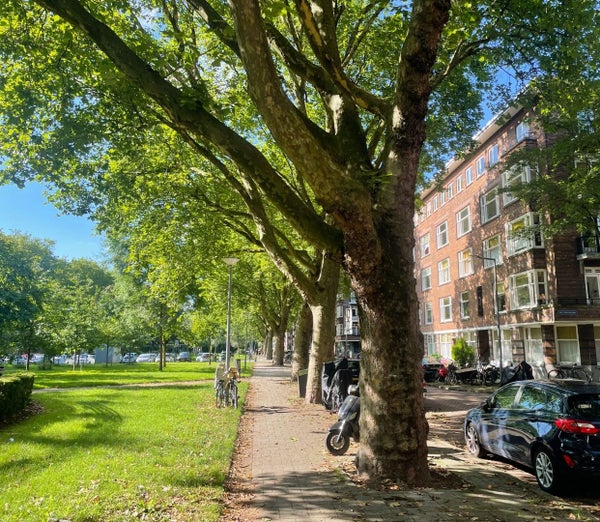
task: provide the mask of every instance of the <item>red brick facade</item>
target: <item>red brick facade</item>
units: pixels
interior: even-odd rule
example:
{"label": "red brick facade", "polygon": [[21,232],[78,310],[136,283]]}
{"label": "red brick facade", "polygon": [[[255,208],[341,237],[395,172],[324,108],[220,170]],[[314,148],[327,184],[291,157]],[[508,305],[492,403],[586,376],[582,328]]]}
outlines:
{"label": "red brick facade", "polygon": [[[525,356],[535,369],[537,377],[542,377],[553,364],[570,362],[584,365],[595,371],[600,351],[600,300],[589,284],[597,276],[600,289],[600,269],[597,274],[589,271],[600,267],[600,255],[577,256],[576,234],[567,234],[551,240],[530,234],[518,236],[517,231],[538,219],[548,219],[538,215],[527,205],[505,192],[496,193],[494,189],[507,187],[516,180],[535,176],[535,169],[523,167],[507,173],[502,170],[502,161],[520,147],[542,147],[549,139],[534,122],[531,114],[522,109],[511,109],[480,131],[476,138],[479,145],[470,155],[450,162],[443,180],[435,187],[422,194],[423,207],[415,218],[417,291],[419,295],[421,328],[425,338],[425,353],[451,357],[451,345],[461,336],[475,349],[481,361],[499,360],[498,329],[501,331],[503,363],[517,362]],[[494,274],[497,279],[497,291],[500,310],[497,315],[494,305]]]}

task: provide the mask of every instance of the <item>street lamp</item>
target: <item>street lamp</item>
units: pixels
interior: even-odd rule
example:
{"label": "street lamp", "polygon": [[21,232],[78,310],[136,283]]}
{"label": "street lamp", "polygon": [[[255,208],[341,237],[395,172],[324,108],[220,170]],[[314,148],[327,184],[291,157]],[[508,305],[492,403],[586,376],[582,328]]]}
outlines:
{"label": "street lamp", "polygon": [[499,361],[500,375],[502,376],[503,363],[502,356],[501,330],[500,319],[500,312],[498,304],[497,279],[497,262],[495,258],[487,257],[475,254],[474,256],[481,259],[485,261],[489,261],[493,262],[493,282],[494,306],[495,314],[497,325],[497,343],[498,347]]}
{"label": "street lamp", "polygon": [[226,342],[225,365],[225,372],[229,371],[230,351],[231,320],[231,297],[232,275],[232,269],[235,264],[240,260],[233,257],[227,257],[222,259],[228,266],[228,285],[227,308]]}

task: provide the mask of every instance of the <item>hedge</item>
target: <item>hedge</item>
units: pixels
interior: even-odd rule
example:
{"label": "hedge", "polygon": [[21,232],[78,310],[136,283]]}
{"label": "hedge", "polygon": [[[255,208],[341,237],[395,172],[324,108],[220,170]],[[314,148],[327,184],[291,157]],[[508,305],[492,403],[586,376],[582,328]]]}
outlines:
{"label": "hedge", "polygon": [[0,421],[9,419],[23,410],[29,401],[32,393],[34,380],[34,374],[30,372],[22,372],[22,373],[10,375],[11,376],[0,377]]}

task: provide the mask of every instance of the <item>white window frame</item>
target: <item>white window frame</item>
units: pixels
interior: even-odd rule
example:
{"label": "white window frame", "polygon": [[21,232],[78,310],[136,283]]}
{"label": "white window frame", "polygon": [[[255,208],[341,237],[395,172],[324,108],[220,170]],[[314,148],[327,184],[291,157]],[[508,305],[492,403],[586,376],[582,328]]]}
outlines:
{"label": "white window frame", "polygon": [[432,285],[431,272],[431,268],[430,266],[422,269],[421,274],[421,290],[424,291],[431,289]]}
{"label": "white window frame", "polygon": [[486,168],[485,161],[485,155],[482,155],[477,159],[476,164],[476,172],[477,178],[481,177],[485,172]]}
{"label": "white window frame", "polygon": [[494,258],[496,266],[503,264],[502,249],[502,239],[500,233],[484,240],[483,243],[483,260],[484,268],[491,268],[494,266],[494,262],[490,260]]}
{"label": "white window frame", "polygon": [[521,183],[528,183],[532,180],[531,173],[531,169],[529,165],[516,165],[502,173],[502,185],[504,190],[503,195],[503,203],[505,206],[519,199],[511,193],[509,188]]}
{"label": "white window frame", "polygon": [[555,328],[555,334],[557,354],[557,360],[559,364],[581,364],[581,358],[578,335],[578,330],[576,325],[557,325]]}
{"label": "white window frame", "polygon": [[470,275],[474,273],[472,248],[468,248],[458,253],[459,277],[465,277]]}
{"label": "white window frame", "polygon": [[425,257],[429,255],[431,251],[430,244],[430,234],[429,232],[420,237],[419,241],[420,253],[421,258]]}
{"label": "white window frame", "polygon": [[473,169],[472,167],[468,167],[465,171],[465,180],[466,186],[470,185],[473,181]]}
{"label": "white window frame", "polygon": [[429,216],[431,215],[431,202],[428,202],[426,205],[426,215]]}
{"label": "white window frame", "polygon": [[442,285],[450,283],[451,281],[450,262],[450,258],[446,258],[438,262],[438,285]]}
{"label": "white window frame", "polygon": [[463,176],[461,175],[459,175],[456,180],[456,190],[457,194],[463,191]]}
{"label": "white window frame", "polygon": [[426,302],[424,306],[424,324],[432,324],[433,322],[433,310],[432,303],[430,302]]}
{"label": "white window frame", "polygon": [[506,241],[507,255],[512,256],[534,248],[544,248],[543,236],[538,232],[534,231],[526,235],[517,233],[521,229],[527,229],[539,223],[539,215],[530,212],[521,216],[505,225],[506,229]]}
{"label": "white window frame", "polygon": [[434,212],[438,210],[439,208],[439,196],[437,195],[435,195],[433,199],[433,210]]}
{"label": "white window frame", "polygon": [[461,319],[470,319],[470,296],[468,291],[460,293],[460,313]]}
{"label": "white window frame", "polygon": [[461,237],[470,232],[472,224],[471,226],[470,206],[467,206],[460,210],[456,213],[457,233],[457,237]]}
{"label": "white window frame", "polygon": [[447,323],[452,321],[452,299],[450,296],[446,296],[439,299],[440,316],[440,323]]}
{"label": "white window frame", "polygon": [[446,189],[447,193],[447,199],[448,201],[452,199],[454,196],[454,184],[455,183],[451,182],[447,185]]}
{"label": "white window frame", "polygon": [[526,122],[522,121],[516,126],[515,133],[517,143],[520,142],[529,137],[530,133],[529,124]]}
{"label": "white window frame", "polygon": [[535,307],[539,305],[540,301],[547,302],[547,279],[545,270],[529,270],[529,271],[513,274],[509,278],[510,306],[511,310],[527,309]]}
{"label": "white window frame", "polygon": [[436,228],[436,244],[438,249],[442,248],[449,243],[448,226],[447,221],[440,223]]}
{"label": "white window frame", "polygon": [[493,188],[493,189],[484,194],[480,198],[480,207],[481,223],[483,224],[488,222],[500,215],[500,199],[498,196],[498,192],[497,188]]}
{"label": "white window frame", "polygon": [[495,143],[488,151],[488,163],[489,167],[491,167],[495,165],[499,162],[499,145]]}

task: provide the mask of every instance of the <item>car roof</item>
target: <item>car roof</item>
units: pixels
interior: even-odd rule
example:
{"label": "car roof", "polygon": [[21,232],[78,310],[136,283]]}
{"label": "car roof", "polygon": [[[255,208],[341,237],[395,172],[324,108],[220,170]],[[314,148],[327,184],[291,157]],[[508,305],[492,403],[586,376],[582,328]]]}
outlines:
{"label": "car roof", "polygon": [[600,393],[600,383],[591,382],[591,383],[582,380],[572,379],[554,379],[550,380],[538,380],[524,381],[530,383],[536,386],[541,386],[555,389],[559,391],[570,393],[587,394]]}

